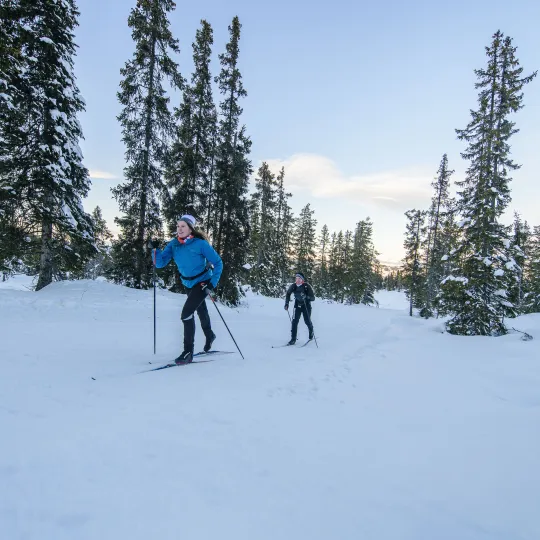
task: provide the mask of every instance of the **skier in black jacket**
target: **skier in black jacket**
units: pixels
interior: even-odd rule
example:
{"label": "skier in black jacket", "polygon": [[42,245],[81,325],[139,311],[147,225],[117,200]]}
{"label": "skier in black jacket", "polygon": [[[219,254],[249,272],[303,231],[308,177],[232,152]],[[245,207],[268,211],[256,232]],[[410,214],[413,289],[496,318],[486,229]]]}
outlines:
{"label": "skier in black jacket", "polygon": [[285,310],[288,310],[290,298],[293,293],[295,297],[294,310],[294,314],[292,322],[291,335],[291,339],[288,345],[294,345],[297,338],[297,329],[301,314],[302,314],[309,331],[309,340],[313,339],[314,335],[313,326],[311,320],[311,302],[315,300],[315,296],[312,287],[306,282],[305,277],[301,272],[295,273],[295,282],[289,288],[286,295],[285,304]]}

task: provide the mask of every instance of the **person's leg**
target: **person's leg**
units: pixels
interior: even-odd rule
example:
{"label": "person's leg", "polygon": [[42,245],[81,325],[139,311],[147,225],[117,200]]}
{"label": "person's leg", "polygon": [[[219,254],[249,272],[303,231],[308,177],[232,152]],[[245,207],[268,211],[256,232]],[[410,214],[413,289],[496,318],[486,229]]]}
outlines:
{"label": "person's leg", "polygon": [[197,311],[201,325],[201,327],[204,333],[206,338],[206,342],[204,347],[204,351],[207,352],[211,349],[212,344],[216,337],[212,330],[211,325],[210,317],[208,311],[207,305],[204,299],[201,304],[198,306]]}
{"label": "person's leg", "polygon": [[309,332],[309,339],[313,339],[314,334],[313,325],[311,321],[311,306],[309,303],[306,305],[302,306],[302,310],[304,321],[308,328]]}
{"label": "person's leg", "polygon": [[291,339],[290,343],[292,344],[296,341],[297,337],[297,329],[301,314],[301,308],[295,304],[294,309],[294,313],[292,322],[291,335]]}
{"label": "person's leg", "polygon": [[188,297],[183,307],[181,317],[184,327],[184,351],[182,356],[186,356],[187,352],[193,354],[194,347],[195,327],[194,314],[200,304],[204,302],[205,294],[201,288],[196,286],[189,290]]}

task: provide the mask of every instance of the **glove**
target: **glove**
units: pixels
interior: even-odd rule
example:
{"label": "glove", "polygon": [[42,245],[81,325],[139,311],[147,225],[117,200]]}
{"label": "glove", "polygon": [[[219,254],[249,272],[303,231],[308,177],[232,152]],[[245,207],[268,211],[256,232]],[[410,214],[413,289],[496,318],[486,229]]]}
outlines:
{"label": "glove", "polygon": [[289,306],[288,302],[286,305],[285,303],[284,309],[288,311],[289,307]]}
{"label": "glove", "polygon": [[202,288],[206,295],[210,295],[214,288],[213,284],[209,282],[208,283],[204,282],[201,282],[201,284]]}
{"label": "glove", "polygon": [[159,244],[158,240],[149,239],[148,244],[148,248],[151,249],[157,248],[159,245]]}

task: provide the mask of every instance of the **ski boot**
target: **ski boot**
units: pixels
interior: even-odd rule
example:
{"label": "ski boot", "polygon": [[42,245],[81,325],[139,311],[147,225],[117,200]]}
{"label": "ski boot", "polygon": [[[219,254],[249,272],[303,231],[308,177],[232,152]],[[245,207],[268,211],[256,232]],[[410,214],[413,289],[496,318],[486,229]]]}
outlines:
{"label": "ski boot", "polygon": [[178,365],[184,365],[192,362],[193,360],[193,352],[188,350],[182,353],[179,357],[175,359],[175,363]]}
{"label": "ski boot", "polygon": [[212,332],[211,331],[211,335],[206,337],[206,342],[204,346],[203,350],[205,353],[210,351],[213,343],[215,341],[216,337],[216,335]]}

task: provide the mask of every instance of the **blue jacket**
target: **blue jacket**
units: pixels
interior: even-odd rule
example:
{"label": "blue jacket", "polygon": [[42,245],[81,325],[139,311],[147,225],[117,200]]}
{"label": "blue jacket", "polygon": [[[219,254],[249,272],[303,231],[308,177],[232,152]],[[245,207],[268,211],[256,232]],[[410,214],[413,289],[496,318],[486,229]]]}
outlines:
{"label": "blue jacket", "polygon": [[[182,282],[187,288],[191,288],[201,281],[209,281],[215,287],[219,281],[223,268],[223,264],[219,255],[209,243],[205,240],[197,238],[188,238],[184,243],[180,243],[176,237],[167,244],[163,251],[156,249],[155,254],[156,267],[161,268],[167,265],[173,258],[182,277]],[[183,277],[192,277],[202,272],[207,266],[208,261],[214,266],[214,269],[209,269],[203,274],[191,280],[185,279]]]}

